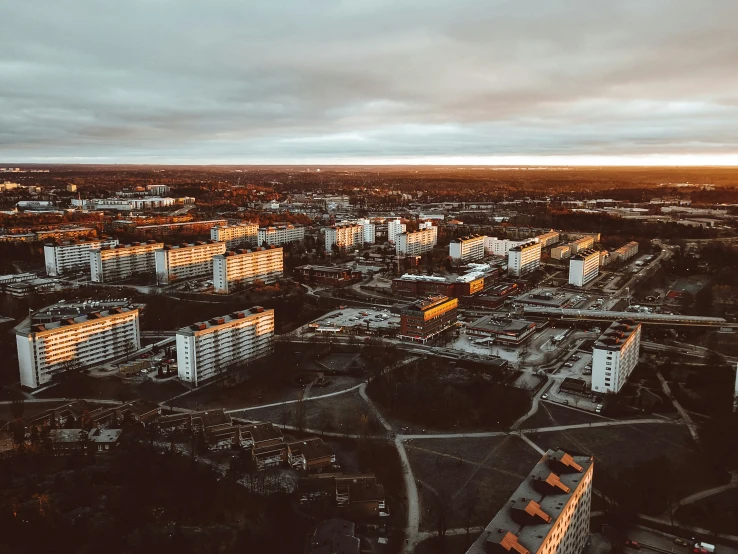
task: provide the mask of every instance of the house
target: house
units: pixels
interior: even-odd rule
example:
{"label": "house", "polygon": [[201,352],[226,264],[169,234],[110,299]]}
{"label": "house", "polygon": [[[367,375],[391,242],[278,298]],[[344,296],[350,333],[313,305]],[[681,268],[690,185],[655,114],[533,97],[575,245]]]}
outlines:
{"label": "house", "polygon": [[87,450],[97,452],[109,452],[118,448],[120,439],[122,433],[122,429],[92,429],[88,435]]}
{"label": "house", "polygon": [[336,458],[330,446],[324,443],[322,439],[315,437],[288,444],[291,452],[291,465],[293,469],[299,469],[310,472],[319,472],[326,468],[330,467],[336,463]]}
{"label": "house", "polygon": [[257,448],[252,448],[252,458],[256,467],[259,471],[273,467],[277,467],[288,463],[290,456],[289,446],[285,443]]}
{"label": "house", "polygon": [[126,419],[145,426],[156,420],[161,414],[161,407],[156,403],[140,400],[127,403],[118,408],[118,416],[120,420]]}
{"label": "house", "polygon": [[240,445],[244,448],[259,448],[267,446],[273,446],[285,441],[281,431],[271,423],[266,423],[259,423],[239,426],[240,436]]}
{"label": "house", "polygon": [[191,414],[173,414],[160,417],[158,421],[159,430],[164,435],[170,435],[176,432],[187,432],[191,431],[192,418]]}
{"label": "house", "polygon": [[377,483],[376,478],[373,474],[362,474],[358,475],[348,475],[336,477],[336,500],[339,508],[344,508],[354,517],[377,517],[386,510],[385,496],[383,486]]}
{"label": "house", "polygon": [[101,429],[97,428],[89,431],[84,429],[52,429],[49,434],[49,443],[53,454],[57,456],[64,455],[69,455],[80,453],[109,452],[114,450],[118,447],[122,431],[121,429]]}
{"label": "house", "polygon": [[239,437],[239,429],[230,425],[224,425],[211,428],[204,432],[207,448],[212,451],[233,448],[237,442]]}

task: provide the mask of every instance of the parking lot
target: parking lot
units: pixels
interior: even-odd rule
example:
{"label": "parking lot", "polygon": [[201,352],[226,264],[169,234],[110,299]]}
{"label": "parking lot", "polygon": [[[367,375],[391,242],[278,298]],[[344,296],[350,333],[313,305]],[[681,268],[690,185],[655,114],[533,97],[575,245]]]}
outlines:
{"label": "parking lot", "polygon": [[392,313],[387,309],[359,308],[348,308],[336,310],[327,314],[309,325],[311,329],[331,328],[347,330],[356,327],[361,327],[365,331],[369,331],[379,329],[399,329],[400,325],[400,316]]}

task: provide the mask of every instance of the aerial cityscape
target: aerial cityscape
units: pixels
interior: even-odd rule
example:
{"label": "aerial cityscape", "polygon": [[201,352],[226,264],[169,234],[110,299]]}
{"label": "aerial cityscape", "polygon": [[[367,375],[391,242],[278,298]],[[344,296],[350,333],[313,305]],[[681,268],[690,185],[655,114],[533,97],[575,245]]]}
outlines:
{"label": "aerial cityscape", "polygon": [[734,28],[738,5],[715,3],[714,9],[685,1],[596,5],[573,0],[529,9],[515,3],[430,2],[415,4],[287,1],[283,7],[227,0],[207,6],[185,0],[175,9],[165,0],[90,8],[78,1],[8,6],[0,47],[0,436],[0,554],[252,554],[738,554],[738,124]]}

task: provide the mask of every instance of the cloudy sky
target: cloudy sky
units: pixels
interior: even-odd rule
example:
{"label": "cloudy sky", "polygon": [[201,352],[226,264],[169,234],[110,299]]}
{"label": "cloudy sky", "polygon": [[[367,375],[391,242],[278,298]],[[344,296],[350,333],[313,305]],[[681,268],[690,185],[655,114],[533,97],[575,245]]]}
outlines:
{"label": "cloudy sky", "polygon": [[738,3],[734,0],[340,0],[124,0],[0,0],[0,162],[261,163],[718,163],[738,165]]}

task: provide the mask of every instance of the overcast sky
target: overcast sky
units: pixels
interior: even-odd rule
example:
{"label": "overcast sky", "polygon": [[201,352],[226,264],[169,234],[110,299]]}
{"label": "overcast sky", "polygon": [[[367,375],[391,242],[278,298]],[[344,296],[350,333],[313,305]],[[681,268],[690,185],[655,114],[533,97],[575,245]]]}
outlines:
{"label": "overcast sky", "polygon": [[734,0],[476,0],[278,0],[0,0],[0,162],[283,163],[570,163],[738,163],[738,2]]}

